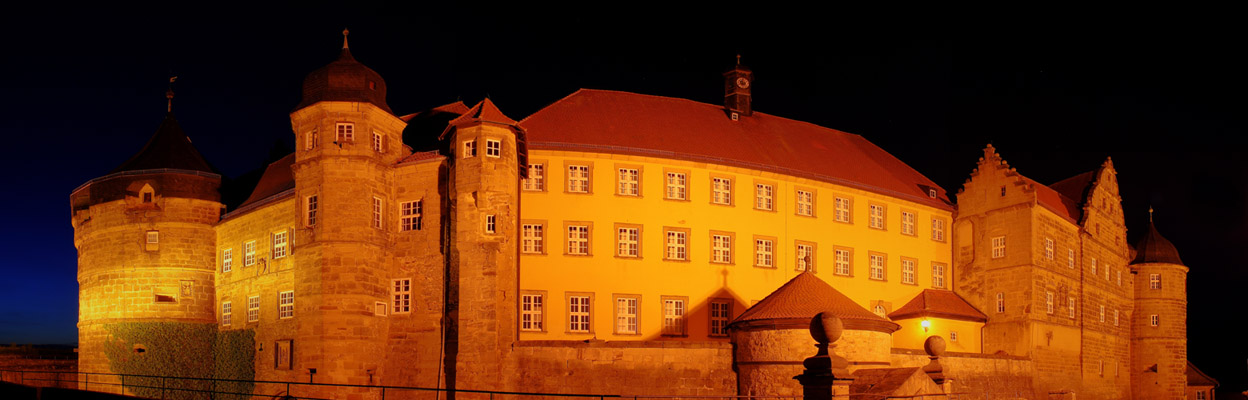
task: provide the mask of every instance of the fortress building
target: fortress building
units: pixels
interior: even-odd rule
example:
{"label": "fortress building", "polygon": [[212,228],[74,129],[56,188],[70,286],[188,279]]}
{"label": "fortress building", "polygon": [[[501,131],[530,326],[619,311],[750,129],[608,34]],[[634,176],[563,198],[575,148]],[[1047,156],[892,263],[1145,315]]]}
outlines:
{"label": "fortress building", "polygon": [[[579,90],[521,120],[510,118],[488,98],[470,107],[458,102],[402,116],[388,107],[386,80],[354,58],[345,42],[337,59],[305,77],[302,100],[289,116],[297,150],[268,166],[247,199],[237,206],[223,204],[220,176],[190,143],[171,112],[144,149],[107,175],[87,182],[71,194],[80,283],[80,371],[231,377],[240,379],[508,391],[650,395],[800,395],[801,361],[815,351],[807,329],[814,314],[830,311],[845,325],[833,352],[847,360],[857,388],[886,395],[890,375],[923,382],[928,336],[944,337],[943,376],[921,385],[980,398],[1176,399],[1188,392],[1185,267],[1173,246],[1151,224],[1139,244],[1128,244],[1114,165],[1109,160],[1093,171],[1047,186],[1021,176],[990,145],[954,201],[944,189],[861,136],[757,111],[751,106],[753,72],[739,64],[725,74],[724,105],[606,90]],[[167,370],[170,360],[197,360],[201,367]],[[155,331],[208,338],[188,345]],[[366,398],[366,391],[344,389],[331,396]],[[273,388],[258,384],[248,390],[273,396]]]}

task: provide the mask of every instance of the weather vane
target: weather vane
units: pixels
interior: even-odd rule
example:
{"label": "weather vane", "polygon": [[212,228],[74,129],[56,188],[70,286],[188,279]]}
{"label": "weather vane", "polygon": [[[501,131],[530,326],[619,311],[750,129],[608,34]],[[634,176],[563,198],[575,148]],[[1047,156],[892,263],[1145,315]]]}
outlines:
{"label": "weather vane", "polygon": [[344,40],[343,45],[343,49],[348,49],[348,44],[347,37],[349,33],[349,29],[344,28],[343,32]]}
{"label": "weather vane", "polygon": [[174,93],[172,87],[173,83],[177,80],[177,76],[171,76],[169,79],[169,86],[166,95],[168,103],[167,106],[167,112],[172,112],[172,98],[174,97]]}

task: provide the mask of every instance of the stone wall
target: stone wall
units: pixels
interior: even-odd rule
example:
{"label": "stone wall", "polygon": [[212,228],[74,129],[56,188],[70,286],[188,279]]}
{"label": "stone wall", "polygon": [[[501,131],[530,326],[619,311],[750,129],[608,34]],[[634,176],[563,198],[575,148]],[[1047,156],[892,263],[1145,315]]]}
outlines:
{"label": "stone wall", "polygon": [[525,341],[517,343],[514,354],[517,360],[517,390],[530,392],[596,394],[687,396],[731,396],[737,392],[737,377],[733,369],[732,345],[724,342],[662,341]]}
{"label": "stone wall", "polygon": [[[952,381],[951,389],[953,393],[961,393],[960,399],[1021,399],[1048,398],[1033,394],[1033,378],[1037,375],[1031,360],[1024,357],[970,353],[956,353],[950,352],[939,358],[946,377]],[[894,367],[922,367],[930,362],[929,356],[921,350],[899,349],[892,349],[892,362]]]}

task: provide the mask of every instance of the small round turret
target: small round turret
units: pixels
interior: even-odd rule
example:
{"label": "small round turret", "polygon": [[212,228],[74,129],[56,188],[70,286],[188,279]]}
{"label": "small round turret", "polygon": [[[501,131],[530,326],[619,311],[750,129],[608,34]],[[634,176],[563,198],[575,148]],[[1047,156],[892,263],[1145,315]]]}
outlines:
{"label": "small round turret", "polygon": [[1183,264],[1175,247],[1158,232],[1152,221],[1151,208],[1149,229],[1136,245],[1137,254],[1131,266],[1136,271],[1135,294],[1135,310],[1132,319],[1131,351],[1132,389],[1135,399],[1168,399],[1184,397],[1187,384],[1186,320],[1187,316],[1186,277],[1188,270]]}
{"label": "small round turret", "polygon": [[355,60],[348,47],[346,39],[348,31],[343,30],[344,42],[338,59],[308,74],[303,83],[302,100],[296,108],[301,109],[321,101],[369,102],[386,112],[393,113],[386,102],[386,83],[378,73]]}

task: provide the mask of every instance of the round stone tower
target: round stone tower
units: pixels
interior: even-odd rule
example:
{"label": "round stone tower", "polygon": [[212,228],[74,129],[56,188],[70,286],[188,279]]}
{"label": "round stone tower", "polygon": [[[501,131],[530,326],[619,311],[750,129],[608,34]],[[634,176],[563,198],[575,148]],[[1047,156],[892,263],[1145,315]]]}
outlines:
{"label": "round stone tower", "polygon": [[1171,399],[1184,398],[1187,384],[1187,360],[1186,325],[1187,313],[1186,276],[1188,269],[1182,262],[1176,249],[1171,243],[1159,234],[1152,222],[1150,208],[1150,224],[1147,232],[1136,245],[1136,256],[1131,266],[1135,273],[1135,309],[1132,317],[1131,360],[1132,392],[1135,399]]}
{"label": "round stone tower", "polygon": [[218,221],[222,207],[219,193],[220,177],[194,147],[170,112],[141,151],[108,174],[85,183],[71,193],[72,223],[75,231],[74,241],[78,254],[78,279],[80,290],[79,321],[79,372],[119,372],[115,365],[119,360],[110,360],[105,348],[116,343],[122,334],[118,327],[161,322],[211,324],[215,322],[214,294],[215,236],[213,225]]}

